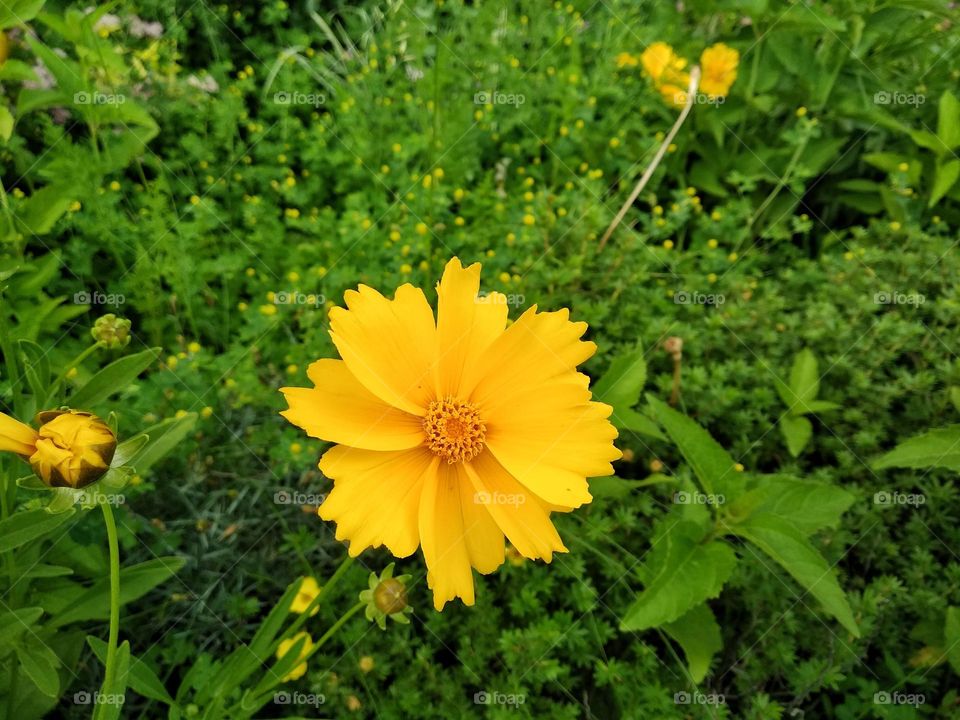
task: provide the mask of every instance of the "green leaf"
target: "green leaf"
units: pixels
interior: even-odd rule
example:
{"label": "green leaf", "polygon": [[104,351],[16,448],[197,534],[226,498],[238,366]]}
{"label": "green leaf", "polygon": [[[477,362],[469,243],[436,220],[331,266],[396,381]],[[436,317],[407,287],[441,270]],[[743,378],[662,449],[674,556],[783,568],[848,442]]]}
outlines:
{"label": "green leaf", "polygon": [[928,202],[928,208],[934,207],[947,193],[954,185],[960,175],[960,160],[956,159],[952,159],[944,161],[942,159],[937,162],[934,174],[934,179],[930,193],[930,198]]}
{"label": "green leaf", "polygon": [[[184,557],[168,556],[121,568],[120,599],[121,604],[125,604],[141,597],[179,571],[185,563]],[[109,615],[109,578],[100,578],[71,605],[50,619],[51,627],[58,627],[82,620],[98,620],[107,619]]]}
{"label": "green leaf", "polygon": [[680,618],[663,626],[664,631],[680,645],[686,658],[689,671],[694,683],[700,683],[707,676],[712,658],[722,649],[722,640],[720,628],[712,611],[708,604],[704,603],[689,610]]}
{"label": "green leaf", "polygon": [[50,697],[59,697],[60,683],[57,671],[59,660],[55,654],[34,636],[29,636],[16,645],[16,653],[21,668],[33,682],[41,693]]}
{"label": "green leaf", "polygon": [[960,675],[960,608],[951,606],[947,608],[946,615],[946,619],[944,631],[946,647],[946,652],[949,663],[956,673]]}
{"label": "green leaf", "polygon": [[[145,698],[156,700],[171,705],[176,704],[156,674],[145,661],[131,655],[127,681],[130,688]],[[87,635],[86,641],[102,664],[106,664],[107,644],[99,638]]]}
{"label": "green leaf", "polygon": [[9,140],[12,134],[14,126],[14,119],[12,114],[6,105],[0,104],[0,137],[5,142]]}
{"label": "green leaf", "polygon": [[805,404],[815,400],[819,392],[819,382],[818,363],[816,357],[809,349],[805,348],[796,357],[790,374],[789,387],[799,402]]}
{"label": "green leaf", "polygon": [[21,205],[17,214],[17,219],[24,227],[27,233],[39,236],[50,232],[59,218],[64,214],[75,199],[75,187],[64,183],[54,183],[46,186],[32,193]]}
{"label": "green leaf", "polygon": [[704,534],[702,527],[692,522],[680,521],[670,527],[659,539],[651,551],[649,580],[645,588],[625,614],[621,626],[625,630],[644,630],[677,620],[689,610],[709,599],[717,597],[736,564],[736,555],[728,544],[718,541],[701,544]]}
{"label": "green leaf", "polygon": [[950,399],[954,407],[958,411],[960,411],[960,387],[953,386],[949,388],[949,393]]}
{"label": "green leaf", "polygon": [[38,619],[43,615],[43,608],[39,607],[18,608],[14,611],[0,612],[0,647],[8,646],[21,634],[35,624]]}
{"label": "green leaf", "polygon": [[18,512],[0,523],[0,553],[4,553],[51,532],[71,517],[72,513],[51,514],[42,509]]}
{"label": "green leaf", "polygon": [[960,425],[951,425],[946,427],[932,430],[926,433],[903,442],[873,463],[874,469],[884,469],[892,467],[919,468],[941,467],[960,472]]}
{"label": "green leaf", "polygon": [[84,409],[93,407],[107,399],[112,395],[125,389],[138,375],[149,367],[159,355],[160,348],[152,348],[148,350],[121,358],[111,363],[99,371],[81,388],[70,397],[70,405],[75,408]]}
{"label": "green leaf", "polygon": [[46,0],[3,0],[0,4],[0,30],[2,30],[24,24],[34,18],[41,10]]}
{"label": "green leaf", "polygon": [[[730,526],[732,532],[754,544],[783,568],[810,594],[818,600],[825,610],[855,637],[860,637],[860,633],[845,595],[826,560],[809,542],[799,529],[789,524],[782,516],[771,513],[756,513],[742,523]],[[802,602],[803,598],[799,595],[795,597]]]}
{"label": "green leaf", "polygon": [[780,420],[780,429],[786,441],[788,450],[793,457],[798,457],[809,442],[812,436],[813,430],[811,422],[807,418],[799,416],[784,415]]}
{"label": "green leaf", "polygon": [[690,418],[676,411],[655,397],[648,394],[647,398],[655,417],[698,477],[705,493],[710,494],[723,494],[729,502],[743,492],[744,479],[735,469],[735,463],[728,453],[712,438],[708,432]]}
{"label": "green leaf", "polygon": [[194,428],[197,418],[197,413],[188,413],[180,418],[169,418],[147,429],[144,434],[149,440],[127,460],[126,464],[131,467],[139,474],[143,474],[168,453],[179,445],[182,441]]}
{"label": "green leaf", "polygon": [[960,146],[960,101],[947,89],[940,98],[938,114],[937,136],[949,150],[953,150]]}
{"label": "green leaf", "polygon": [[100,693],[99,700],[95,705],[92,720],[117,720],[126,701],[125,693],[128,682],[130,655],[130,643],[125,640],[117,649],[115,664],[115,673],[112,683],[108,684],[105,679]]}
{"label": "green leaf", "polygon": [[854,502],[856,496],[839,487],[830,484],[778,475],[762,475],[757,477],[758,485],[729,505],[728,513],[737,523],[756,513],[775,514],[806,536],[824,528],[837,526],[842,515]]}
{"label": "green leaf", "polygon": [[615,408],[609,419],[614,426],[621,430],[626,430],[652,437],[659,439],[666,439],[656,423],[637,411],[629,408]]}
{"label": "green leaf", "polygon": [[819,400],[815,400],[805,404],[807,412],[816,413],[838,409],[842,406],[833,402]]}
{"label": "green leaf", "polygon": [[636,405],[646,380],[647,372],[645,358],[642,347],[638,345],[634,348],[619,354],[613,359],[608,369],[594,385],[593,390],[594,399],[608,404],[616,408],[628,409]]}

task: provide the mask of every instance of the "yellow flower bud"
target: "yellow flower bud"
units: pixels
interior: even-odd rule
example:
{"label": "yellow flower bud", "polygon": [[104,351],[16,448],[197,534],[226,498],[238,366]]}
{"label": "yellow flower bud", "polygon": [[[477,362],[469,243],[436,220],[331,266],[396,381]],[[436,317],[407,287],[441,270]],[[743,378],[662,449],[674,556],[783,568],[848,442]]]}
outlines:
{"label": "yellow flower bud", "polygon": [[34,452],[28,459],[35,474],[51,487],[82,488],[96,481],[108,470],[117,446],[117,439],[105,422],[91,413],[74,410],[41,411],[37,417],[39,428]]}

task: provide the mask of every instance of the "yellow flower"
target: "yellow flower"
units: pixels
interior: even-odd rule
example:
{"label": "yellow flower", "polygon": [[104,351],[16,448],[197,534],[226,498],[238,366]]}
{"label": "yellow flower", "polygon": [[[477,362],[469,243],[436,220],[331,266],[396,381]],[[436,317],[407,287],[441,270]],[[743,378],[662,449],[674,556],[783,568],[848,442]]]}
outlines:
{"label": "yellow flower", "polygon": [[331,336],[343,359],[318,359],[307,369],[313,388],[282,387],[289,407],[282,415],[312,436],[337,444],[323,455],[319,467],[335,484],[318,514],[337,523],[336,538],[350,541],[350,556],[383,544],[398,558],[422,549],[437,610],[457,596],[470,606],[475,602],[471,568],[490,574],[504,562],[504,536],[527,558],[551,561],[553,553],[567,551],[549,518],[552,511],[566,512],[591,501],[587,478],[611,474],[620,453],[612,444],[617,432],[607,419],[612,408],[591,400],[587,377],[575,369],[595,352],[595,344],[580,340],[588,326],[569,320],[569,311],[539,312],[534,305],[507,328],[507,297],[499,293],[480,294],[480,264],[464,268],[456,257],[449,262],[438,286],[439,306],[436,320],[422,290],[404,283],[391,300],[364,284],[344,294],[347,307],[330,310]]}
{"label": "yellow flower", "polygon": [[[299,653],[299,658],[304,659],[313,647],[314,643],[310,635],[306,631],[302,631],[289,638],[280,642],[276,652],[276,657],[281,660],[302,638],[304,641]],[[294,666],[290,672],[285,675],[282,681],[287,682],[298,679],[306,673],[307,669],[307,662],[304,661]]]}
{"label": "yellow flower", "polygon": [[116,437],[103,420],[89,413],[73,410],[57,410],[37,413],[38,430],[0,412],[0,451],[13,452],[28,460],[35,474],[50,487],[82,488],[96,481],[109,469],[117,444]]}
{"label": "yellow flower", "polygon": [[638,60],[634,55],[628,52],[621,52],[616,56],[615,61],[618,68],[632,68],[638,66]]}
{"label": "yellow flower", "polygon": [[664,42],[655,42],[648,46],[641,55],[641,63],[646,74],[658,84],[662,79],[676,81],[677,77],[686,65],[686,60],[676,55],[672,47]]}
{"label": "yellow flower", "polygon": [[700,84],[700,90],[707,95],[722,97],[727,95],[737,76],[737,70],[739,62],[739,52],[722,43],[718,43],[702,51],[701,60],[702,77]]}
{"label": "yellow flower", "polygon": [[[319,594],[321,589],[315,578],[307,576],[303,581],[297,594],[294,598],[291,604],[290,610],[300,614],[304,613],[309,606]],[[313,616],[318,612],[319,607],[314,607],[310,615]]]}

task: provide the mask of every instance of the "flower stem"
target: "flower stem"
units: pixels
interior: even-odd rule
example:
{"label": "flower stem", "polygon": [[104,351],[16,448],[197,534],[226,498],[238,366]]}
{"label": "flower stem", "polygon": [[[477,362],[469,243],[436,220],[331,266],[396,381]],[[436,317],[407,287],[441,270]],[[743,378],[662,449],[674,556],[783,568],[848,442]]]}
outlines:
{"label": "flower stem", "polygon": [[352,564],[354,560],[353,556],[347,555],[334,573],[324,585],[318,594],[304,610],[297,619],[282,636],[280,640],[291,637],[303,626],[315,608],[319,606],[321,602],[331,594],[333,589],[342,576]]}
{"label": "flower stem", "polygon": [[117,647],[118,643],[120,598],[119,557],[119,550],[116,525],[110,503],[102,502],[101,506],[104,517],[108,539],[110,572],[110,615],[107,654],[105,665],[104,694],[111,694],[115,680]]}

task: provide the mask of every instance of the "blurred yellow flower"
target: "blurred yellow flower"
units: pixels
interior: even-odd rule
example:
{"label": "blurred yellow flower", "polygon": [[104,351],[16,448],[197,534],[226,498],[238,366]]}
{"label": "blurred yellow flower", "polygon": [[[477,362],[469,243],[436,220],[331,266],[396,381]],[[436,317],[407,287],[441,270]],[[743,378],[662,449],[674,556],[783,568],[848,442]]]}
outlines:
{"label": "blurred yellow flower", "polygon": [[344,294],[347,307],[330,310],[331,336],[343,359],[318,359],[306,370],[314,388],[282,387],[289,407],[282,415],[312,436],[337,444],[323,455],[319,467],[335,484],[319,511],[321,518],[337,522],[336,538],[350,541],[350,556],[384,544],[396,557],[405,557],[422,548],[436,609],[455,598],[474,604],[472,568],[490,574],[504,562],[505,536],[525,558],[551,560],[553,553],[567,551],[550,519],[550,512],[566,512],[591,501],[587,478],[613,474],[612,461],[619,458],[608,405],[592,401],[587,377],[576,369],[596,351],[594,343],[580,340],[588,326],[569,320],[569,311],[539,312],[534,305],[507,327],[507,296],[494,292],[480,295],[480,264],[464,268],[456,257],[448,262],[438,287],[439,305],[436,319],[423,291],[405,283],[390,300],[364,284]]}
{"label": "blurred yellow flower", "polygon": [[686,60],[678,56],[670,45],[662,42],[655,42],[648,46],[641,55],[641,64],[646,74],[658,84],[663,80],[670,80],[675,81],[686,65]]}
{"label": "blurred yellow flower", "polygon": [[628,52],[621,52],[616,56],[615,61],[618,68],[630,68],[638,66],[638,59],[632,54]]}
{"label": "blurred yellow flower", "polygon": [[[290,611],[301,614],[305,612],[309,606],[320,593],[321,587],[317,582],[315,578],[309,576],[304,578],[299,590],[291,604]],[[319,607],[314,607],[310,614],[312,616],[318,613]]]}
{"label": "blurred yellow flower", "polygon": [[702,51],[701,64],[702,75],[700,83],[700,90],[709,96],[723,97],[727,95],[736,78],[739,61],[739,52],[723,43],[718,43]]}
{"label": "blurred yellow flower", "polygon": [[[314,643],[310,635],[306,631],[302,631],[289,638],[279,643],[276,653],[276,658],[281,659],[303,638],[304,642],[299,653],[299,658],[304,659],[313,647]],[[307,669],[307,662],[304,661],[294,666],[290,672],[285,675],[282,681],[287,682],[298,679],[306,673]]]}

